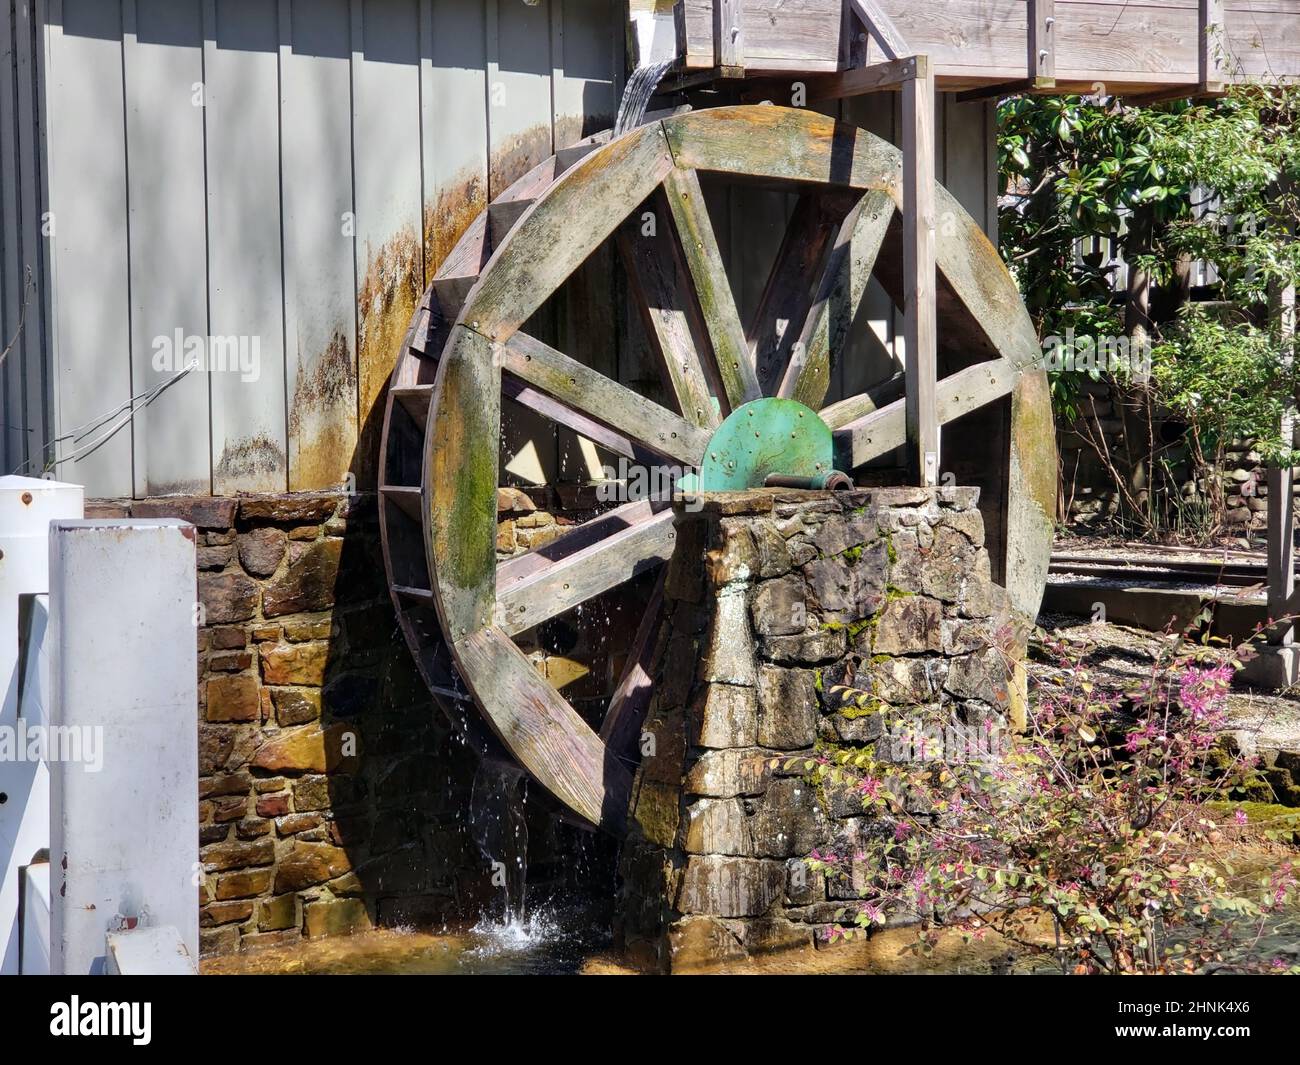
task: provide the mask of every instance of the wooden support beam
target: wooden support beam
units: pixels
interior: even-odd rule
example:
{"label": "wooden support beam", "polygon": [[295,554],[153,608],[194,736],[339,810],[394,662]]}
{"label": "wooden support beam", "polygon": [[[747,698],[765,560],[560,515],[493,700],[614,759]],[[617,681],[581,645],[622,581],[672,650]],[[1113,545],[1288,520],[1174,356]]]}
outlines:
{"label": "wooden support beam", "polygon": [[889,59],[894,60],[908,55],[912,50],[908,45],[907,41],[877,0],[850,0],[850,4],[869,33]]}
{"label": "wooden support beam", "polygon": [[664,181],[665,192],[687,270],[693,281],[700,311],[711,344],[715,370],[725,391],[729,411],[762,395],[746,338],[696,171],[692,168],[669,171]]}
{"label": "wooden support beam", "polygon": [[[1292,468],[1288,466],[1268,469],[1267,600],[1269,617],[1276,619],[1295,612],[1291,601],[1295,595],[1295,524]],[[1294,286],[1275,286],[1271,294],[1271,312],[1279,340],[1284,364],[1289,365],[1294,361],[1296,294]],[[1281,434],[1284,445],[1294,446],[1296,431],[1296,407],[1294,400],[1283,408]],[[1294,642],[1295,628],[1288,622],[1269,635],[1270,645],[1289,646]]]}
{"label": "wooden support beam", "polygon": [[1056,67],[1055,26],[1055,0],[1029,0],[1027,7],[1027,66],[1029,79],[1050,79],[1054,84]]}
{"label": "wooden support beam", "polygon": [[518,331],[497,349],[500,366],[509,373],[595,420],[611,427],[618,426],[623,434],[655,451],[671,456],[685,466],[697,466],[704,453],[710,434],[663,407],[645,399],[635,392],[524,333]]}
{"label": "wooden support beam", "polygon": [[719,68],[744,68],[744,58],[743,10],[744,0],[714,0],[714,27],[715,61]]}
{"label": "wooden support beam", "polygon": [[1220,93],[1224,91],[1224,83],[1230,74],[1227,62],[1228,41],[1225,30],[1224,15],[1224,0],[1199,0],[1199,68],[1200,88],[1203,93]]}
{"label": "wooden support beam", "polygon": [[831,74],[794,79],[769,79],[749,84],[741,93],[742,101],[748,103],[770,101],[784,105],[800,106],[898,88],[916,75],[916,56],[907,57]]}
{"label": "wooden support beam", "polygon": [[914,482],[925,487],[937,484],[939,469],[939,434],[936,403],[937,351],[935,184],[934,136],[935,98],[934,82],[927,56],[917,56],[917,75],[903,85],[904,283],[907,463]]}

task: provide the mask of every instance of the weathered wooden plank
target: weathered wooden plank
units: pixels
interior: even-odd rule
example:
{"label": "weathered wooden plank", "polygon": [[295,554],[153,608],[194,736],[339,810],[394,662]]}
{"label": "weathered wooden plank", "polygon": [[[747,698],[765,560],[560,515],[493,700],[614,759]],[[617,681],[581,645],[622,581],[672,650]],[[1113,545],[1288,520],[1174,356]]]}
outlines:
{"label": "weathered wooden plank", "polygon": [[697,176],[693,170],[673,170],[665,179],[666,198],[711,347],[714,366],[731,410],[760,396],[761,392],[747,341]]}
{"label": "weathered wooden plank", "polygon": [[620,505],[569,529],[559,538],[539,548],[504,560],[498,564],[496,580],[498,589],[511,586],[544,570],[558,560],[588,548],[631,526],[644,524],[656,514],[671,508],[671,500],[655,498],[637,500]]}
{"label": "weathered wooden plank", "polygon": [[211,376],[213,491],[221,495],[243,491],[284,492],[288,484],[282,260],[280,185],[279,66],[280,27],[277,7],[243,0],[204,0],[204,56],[208,174],[209,294],[211,346],[235,344],[249,352],[252,369],[214,370]]}
{"label": "weathered wooden plank", "polygon": [[658,565],[671,556],[675,539],[672,509],[667,508],[623,527],[605,538],[572,553],[554,556],[548,564],[524,576],[497,582],[497,624],[510,635],[518,634],[620,585]]}
{"label": "weathered wooden plank", "polygon": [[1221,91],[1225,77],[1229,75],[1228,52],[1230,45],[1225,32],[1225,11],[1224,0],[1199,0],[1199,33],[1200,37],[1198,61],[1198,70],[1201,89],[1208,91]]}
{"label": "weathered wooden plank", "polygon": [[517,332],[499,349],[502,369],[592,418],[659,452],[668,454],[686,466],[697,466],[702,459],[710,434],[626,387],[524,333]]}
{"label": "weathered wooden plank", "polygon": [[816,410],[821,406],[832,378],[834,361],[842,356],[849,334],[871,279],[874,264],[896,210],[892,198],[883,191],[868,192],[842,223],[837,234],[811,309],[807,316],[777,391],[781,397],[794,399]]}
{"label": "weathered wooden plank", "polygon": [[359,431],[354,471],[359,487],[371,486],[375,480],[374,459],[386,384],[424,286],[422,223],[423,198],[420,138],[412,133],[420,128],[420,21],[417,0],[351,0],[352,140],[356,237],[356,280]]}
{"label": "weathered wooden plank", "polygon": [[[840,350],[834,350],[831,373],[832,385],[826,397],[840,399],[862,393],[878,382],[902,370],[902,345],[894,343],[901,334],[901,311],[879,280],[873,276],[866,284],[861,306]],[[901,141],[899,94],[877,94],[840,101],[844,120],[869,131],[892,145]],[[900,241],[902,221],[896,206],[892,206],[890,229]],[[896,270],[901,277],[901,263]]]}
{"label": "weathered wooden plank", "polygon": [[1055,33],[1056,11],[1054,0],[1029,0],[1027,15],[1027,73],[1032,78],[1054,81],[1056,69]]}
{"label": "weathered wooden plank", "polygon": [[439,613],[449,637],[456,640],[491,624],[495,600],[496,556],[496,499],[501,411],[501,376],[490,342],[463,326],[456,326],[438,372],[439,399],[431,431],[426,433],[424,508],[428,528],[430,572],[434,573]]}
{"label": "weathered wooden plank", "polygon": [[934,124],[935,112],[934,82],[925,57],[918,57],[916,76],[903,85],[904,280],[906,395],[908,462],[914,483],[929,486],[937,484],[939,469],[939,434],[936,414],[937,340]]}
{"label": "weathered wooden plank", "polygon": [[[1018,381],[1021,371],[1002,358],[972,365],[938,381],[936,391],[936,412],[938,424],[945,424],[1010,393]],[[838,452],[853,469],[904,444],[907,438],[905,399],[898,400],[845,424],[834,433]]]}
{"label": "weathered wooden plank", "polygon": [[342,483],[351,467],[358,437],[357,332],[351,130],[350,16],[348,0],[279,0],[281,24],[280,61],[280,108],[282,137],[285,329],[287,358],[289,490],[317,490]]}
{"label": "weathered wooden plank", "polygon": [[[47,92],[51,235],[51,278],[57,295],[53,302],[53,345],[58,397],[55,407],[57,431],[61,436],[130,403],[130,269],[126,216],[127,188],[120,7],[97,0],[64,0],[51,8]],[[89,496],[129,496],[132,491],[132,436],[119,416],[80,438],[60,441],[56,476],[85,485]],[[81,294],[94,292],[96,313],[88,315]]]}
{"label": "weathered wooden plank", "polygon": [[848,206],[845,202],[833,203],[830,196],[809,191],[799,196],[758,305],[746,329],[746,335],[762,394],[774,394],[792,360],[801,358],[802,349],[797,348],[834,241]]}
{"label": "weathered wooden plank", "polygon": [[896,401],[905,395],[906,373],[900,372],[862,392],[839,400],[821,409],[819,413],[821,418],[832,430],[844,427]]}
{"label": "weathered wooden plank", "polygon": [[709,68],[719,66],[744,67],[750,71],[789,69],[834,70],[839,64],[841,29],[837,0],[787,0],[777,3],[747,0],[741,5],[738,20],[734,17],[727,23],[740,29],[737,39],[744,47],[738,50],[727,41],[719,42],[715,24],[715,0],[685,0],[680,6],[681,31],[685,44],[684,57],[687,68]]}
{"label": "weathered wooden plank", "polygon": [[[649,196],[672,168],[671,156],[658,123],[635,130],[596,155],[588,156],[563,175],[544,199],[520,221],[490,274],[472,291],[463,319],[485,337],[502,341],[519,328],[639,203]],[[575,217],[584,220],[582,225],[574,225]]]}
{"label": "weathered wooden plank", "polygon": [[711,388],[700,352],[706,349],[708,338],[692,295],[680,248],[672,231],[656,223],[669,217],[661,194],[653,200],[655,225],[647,233],[646,222],[635,216],[619,230],[618,241],[633,297],[653,351],[684,419],[696,427],[711,427],[719,423]]}
{"label": "weathered wooden plank", "polygon": [[749,85],[741,92],[743,102],[754,103],[770,100],[778,103],[800,106],[799,99],[808,105],[896,88],[915,75],[916,63],[912,56],[901,58],[829,74],[800,78],[793,75],[786,78],[772,78]]}
{"label": "weathered wooden plank", "polygon": [[[189,358],[177,338],[207,337],[206,228],[203,107],[194,105],[195,86],[203,82],[202,21],[200,0],[123,0],[123,39],[131,265],[132,384],[136,393],[156,388],[181,373]],[[209,375],[203,368],[184,376],[156,401],[133,418],[135,496],[205,493],[211,491],[211,458],[208,439]]]}
{"label": "weathered wooden plank", "polygon": [[600,737],[609,750],[622,757],[629,757],[636,752],[641,728],[652,697],[655,659],[659,633],[663,622],[663,592],[667,567],[662,567],[629,651],[625,666],[600,727]]}
{"label": "weathered wooden plank", "polygon": [[536,670],[527,658],[501,630],[491,626],[455,643],[453,649],[460,671],[501,742],[548,792],[592,825],[622,836],[631,786],[631,772],[613,757],[596,734]]}
{"label": "weathered wooden plank", "polygon": [[745,5],[744,0],[713,0],[715,64],[721,68],[733,67],[743,69],[746,55],[744,28],[742,20]]}
{"label": "weathered wooden plank", "polygon": [[645,446],[570,407],[551,396],[511,377],[504,377],[502,383],[503,395],[523,407],[587,439],[609,451],[645,464],[651,464],[660,452]]}
{"label": "weathered wooden plank", "polygon": [[849,0],[852,7],[868,30],[872,40],[878,45],[890,60],[897,60],[917,51],[908,41],[885,9],[884,5],[875,0]]}

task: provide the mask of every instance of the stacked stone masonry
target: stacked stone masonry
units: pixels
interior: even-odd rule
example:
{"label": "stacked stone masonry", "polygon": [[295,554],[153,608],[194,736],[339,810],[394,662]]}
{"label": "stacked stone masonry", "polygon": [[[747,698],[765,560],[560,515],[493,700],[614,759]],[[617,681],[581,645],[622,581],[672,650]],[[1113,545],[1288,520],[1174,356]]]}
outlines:
{"label": "stacked stone masonry", "polygon": [[[975,488],[886,488],[837,493],[756,492],[702,497],[680,504],[678,544],[667,578],[668,622],[662,635],[656,692],[641,736],[643,755],[631,808],[632,832],[621,861],[620,934],[630,960],[647,969],[678,971],[734,962],[753,955],[820,944],[831,923],[852,921],[844,912],[851,889],[810,872],[804,860],[817,846],[852,855],[857,840],[881,827],[864,818],[859,796],[816,789],[804,778],[805,762],[837,748],[870,746],[882,758],[901,720],[1017,724],[1023,715],[1022,671],[1005,652],[1006,635],[1018,627],[1002,589],[992,582]],[[845,683],[870,694],[868,706],[843,708],[831,690]]]}

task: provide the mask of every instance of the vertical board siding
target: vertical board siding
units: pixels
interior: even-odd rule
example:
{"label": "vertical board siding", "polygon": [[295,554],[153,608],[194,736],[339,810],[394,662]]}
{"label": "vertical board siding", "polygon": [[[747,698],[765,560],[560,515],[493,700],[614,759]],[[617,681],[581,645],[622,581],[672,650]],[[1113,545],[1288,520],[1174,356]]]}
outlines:
{"label": "vertical board siding", "polygon": [[[208,166],[209,299],[210,313],[209,375],[212,399],[212,481],[215,494],[286,491],[288,482],[285,383],[282,228],[280,211],[279,22],[277,5],[263,0],[203,0],[206,139]],[[239,346],[239,366],[233,366],[231,343]],[[228,359],[219,357],[224,343]]]}
{"label": "vertical board siding", "polygon": [[286,369],[288,396],[288,479],[290,491],[320,489],[343,483],[351,466],[358,436],[356,274],[351,139],[351,19],[348,0],[278,0],[280,24],[280,103]]}
{"label": "vertical board siding", "polygon": [[486,11],[484,5],[455,0],[422,0],[423,69],[421,130],[425,156],[425,210],[424,241],[431,274],[487,203],[488,152],[486,37]]}
{"label": "vertical board siding", "polygon": [[355,183],[358,349],[359,445],[353,467],[360,485],[374,486],[384,388],[423,288],[422,156],[420,130],[420,24],[418,0],[351,0],[353,113],[352,151]]}
{"label": "vertical board siding", "polygon": [[57,473],[60,479],[79,482],[99,496],[130,496],[133,490],[132,441],[128,418],[132,396],[126,140],[124,114],[121,5],[101,0],[57,0],[51,3],[47,84],[48,133],[56,422],[60,436]]}
{"label": "vertical board siding", "polygon": [[183,370],[190,357],[184,340],[208,336],[207,271],[200,268],[207,260],[201,0],[123,0],[123,53],[127,140],[130,156],[128,176],[131,314],[131,379],[137,392],[153,390],[184,374],[133,418],[134,492],[138,496],[209,492],[211,486],[208,374]]}
{"label": "vertical board siding", "polygon": [[[17,62],[14,78],[0,78],[0,280],[5,334],[17,323],[23,266],[49,283],[28,308],[30,337],[11,354],[0,375],[5,465],[39,472],[41,447],[59,433],[57,476],[84,482],[92,495],[308,490],[338,485],[353,473],[360,487],[372,486],[385,383],[416,302],[436,267],[488,200],[555,150],[611,125],[624,80],[624,0],[118,0],[40,0],[32,50],[47,63],[42,100]],[[582,359],[634,382],[656,380],[638,335],[609,319],[626,297],[604,259],[574,278],[568,310],[537,323]],[[789,214],[791,199],[747,190],[709,189],[709,200],[742,306],[753,308]],[[991,108],[944,99],[939,106],[939,175],[980,219],[995,223]],[[838,366],[832,394],[860,391],[899,357],[900,318],[879,286],[872,285],[850,356]],[[147,396],[170,376],[154,341],[181,336],[231,338],[259,356],[251,380],[234,368],[192,374],[131,410],[131,396]],[[593,472],[588,448],[515,412],[509,432],[514,467],[580,479]],[[846,118],[898,142],[894,101],[884,94],[835,105]],[[48,166],[49,262],[42,260],[40,174]],[[42,105],[48,117],[43,156],[28,114]],[[27,26],[16,14],[0,31],[4,43],[16,25],[20,43]],[[44,425],[44,407],[53,407],[55,428]]]}

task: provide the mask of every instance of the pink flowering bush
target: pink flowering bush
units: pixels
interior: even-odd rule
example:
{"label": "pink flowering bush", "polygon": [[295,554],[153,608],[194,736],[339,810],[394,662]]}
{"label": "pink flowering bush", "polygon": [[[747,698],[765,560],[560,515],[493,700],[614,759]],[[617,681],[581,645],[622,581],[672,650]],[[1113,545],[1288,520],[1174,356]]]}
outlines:
{"label": "pink flowering bush", "polygon": [[829,938],[859,935],[886,923],[916,922],[919,950],[930,950],[945,927],[981,939],[992,931],[1074,973],[1195,973],[1227,968],[1236,971],[1297,971],[1294,962],[1259,945],[1297,898],[1297,872],[1288,859],[1260,878],[1239,874],[1225,856],[1246,832],[1244,812],[1219,805],[1250,777],[1251,765],[1224,754],[1225,698],[1241,656],[1226,648],[1169,637],[1165,651],[1141,680],[1123,687],[1101,681],[1086,665],[1088,650],[1044,636],[1043,645],[1055,668],[1038,684],[1026,729],[980,755],[963,759],[893,761],[887,751],[843,748],[825,751],[809,771],[821,788],[856,788],[868,827],[852,854],[813,852],[810,866],[851,884],[860,901],[848,904]]}

